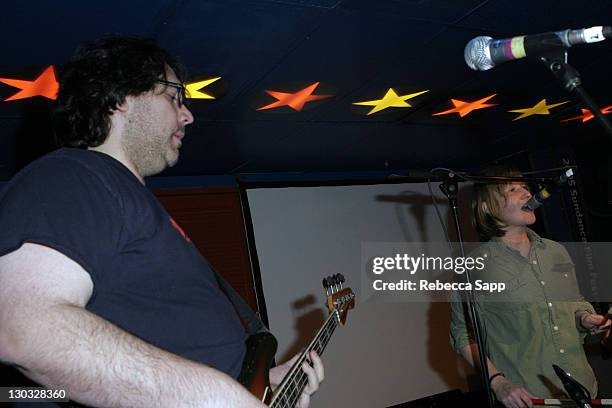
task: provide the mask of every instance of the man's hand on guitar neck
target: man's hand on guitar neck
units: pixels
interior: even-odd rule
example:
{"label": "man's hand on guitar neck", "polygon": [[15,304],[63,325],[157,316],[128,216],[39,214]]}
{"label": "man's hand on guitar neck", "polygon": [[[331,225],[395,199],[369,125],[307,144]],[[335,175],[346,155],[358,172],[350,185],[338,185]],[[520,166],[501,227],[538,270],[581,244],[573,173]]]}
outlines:
{"label": "man's hand on guitar neck", "polygon": [[[324,379],[324,367],[320,358],[316,352],[312,351],[309,353],[310,365],[306,360],[302,365],[302,370],[307,376],[308,382],[301,395],[297,408],[308,408],[310,401],[310,396],[314,394],[318,389],[320,384]],[[269,376],[270,384],[273,390],[277,388],[288,373],[293,365],[300,357],[302,353],[298,353],[292,358],[286,362],[270,369]]]}

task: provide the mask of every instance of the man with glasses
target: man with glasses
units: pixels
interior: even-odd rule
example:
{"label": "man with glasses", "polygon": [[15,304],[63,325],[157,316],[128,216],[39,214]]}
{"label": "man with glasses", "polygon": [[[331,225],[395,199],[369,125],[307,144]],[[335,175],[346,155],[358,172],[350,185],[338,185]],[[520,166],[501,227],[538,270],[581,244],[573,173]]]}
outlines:
{"label": "man with glasses", "polygon": [[[120,407],[181,407],[185,406],[256,407],[262,404],[235,381],[245,355],[245,332],[232,305],[217,284],[212,269],[144,185],[144,178],[176,164],[186,128],[194,118],[184,103],[185,94],[180,67],[172,57],[149,39],[109,38],[81,47],[60,72],[60,87],[55,114],[56,138],[62,148],[41,158],[16,175],[0,197],[0,360],[13,366],[40,385],[65,389],[72,400],[91,406]],[[309,382],[299,402],[305,408],[324,376],[320,358],[312,354],[312,365],[303,364]],[[271,383],[278,383],[290,366],[289,362],[270,370]]]}

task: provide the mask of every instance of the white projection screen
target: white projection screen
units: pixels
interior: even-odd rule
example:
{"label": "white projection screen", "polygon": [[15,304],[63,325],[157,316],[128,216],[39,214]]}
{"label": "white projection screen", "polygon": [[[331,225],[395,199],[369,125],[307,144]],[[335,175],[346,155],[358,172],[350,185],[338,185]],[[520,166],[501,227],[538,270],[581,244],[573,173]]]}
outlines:
{"label": "white projection screen", "polygon": [[[271,330],[279,340],[278,362],[283,362],[308,344],[327,316],[321,279],[329,274],[342,273],[358,297],[356,308],[350,312],[346,326],[338,328],[323,356],[326,372],[324,384],[312,400],[311,407],[387,407],[458,388],[467,390],[467,380],[474,373],[451,349],[449,341],[449,305],[438,302],[388,303],[360,302],[361,246],[363,242],[443,242],[445,237],[433,205],[426,183],[340,186],[265,188],[246,188],[265,300]],[[432,184],[445,223],[452,226],[447,202],[440,192],[436,182]],[[466,209],[469,200],[465,193],[460,193],[462,220],[468,240],[475,240],[470,229]]]}

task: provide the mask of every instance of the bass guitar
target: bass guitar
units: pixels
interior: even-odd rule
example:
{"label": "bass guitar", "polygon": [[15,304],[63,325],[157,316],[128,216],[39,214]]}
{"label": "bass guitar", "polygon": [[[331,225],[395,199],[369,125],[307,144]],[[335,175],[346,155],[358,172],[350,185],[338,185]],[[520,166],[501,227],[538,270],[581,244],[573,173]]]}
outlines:
{"label": "bass guitar", "polygon": [[249,336],[247,340],[247,351],[240,376],[237,380],[262,401],[271,407],[280,408],[291,408],[295,407],[304,388],[308,381],[306,374],[301,370],[302,362],[307,361],[310,351],[314,351],[321,356],[336,329],[340,325],[345,325],[348,312],[355,304],[355,296],[351,288],[344,288],[345,278],[340,273],[323,279],[323,285],[325,289],[327,298],[328,317],[311,342],[301,354],[281,383],[275,390],[271,389],[269,382],[269,373],[277,347],[277,341],[271,333],[264,332]]}

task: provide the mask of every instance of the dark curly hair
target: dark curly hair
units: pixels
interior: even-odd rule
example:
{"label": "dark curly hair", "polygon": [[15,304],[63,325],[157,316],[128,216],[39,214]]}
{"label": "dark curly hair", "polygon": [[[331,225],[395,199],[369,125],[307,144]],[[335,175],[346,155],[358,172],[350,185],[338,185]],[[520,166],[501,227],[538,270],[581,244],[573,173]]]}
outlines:
{"label": "dark curly hair", "polygon": [[183,69],[172,56],[151,39],[124,37],[108,37],[82,45],[66,64],[59,69],[58,76],[60,87],[54,111],[55,142],[60,146],[84,148],[99,146],[106,140],[111,127],[110,114],[130,95],[136,96],[153,89],[158,79],[166,79],[166,66],[172,68],[182,83]]}

